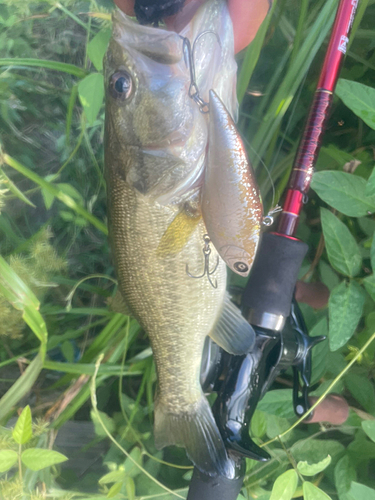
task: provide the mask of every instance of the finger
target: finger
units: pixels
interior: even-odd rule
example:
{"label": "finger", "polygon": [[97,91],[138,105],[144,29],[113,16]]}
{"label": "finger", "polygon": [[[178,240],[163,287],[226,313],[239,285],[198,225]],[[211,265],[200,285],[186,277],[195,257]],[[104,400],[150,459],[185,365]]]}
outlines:
{"label": "finger", "polygon": [[126,14],[130,16],[134,16],[134,0],[114,0],[115,4]]}
{"label": "finger", "polygon": [[[349,406],[346,400],[342,396],[335,394],[329,394],[315,409],[312,416],[303,422],[307,423],[328,422],[334,425],[342,425],[347,419],[349,415]],[[316,397],[309,397],[310,404],[314,404],[318,398]]]}
{"label": "finger", "polygon": [[260,26],[268,13],[272,0],[228,0],[228,6],[234,29],[235,45],[235,53],[237,53],[248,45],[254,38]]}
{"label": "finger", "polygon": [[316,309],[320,309],[326,306],[328,302],[329,298],[329,289],[322,283],[306,283],[301,281],[297,281],[296,286],[295,293],[295,297],[298,302],[306,303],[312,307]]}

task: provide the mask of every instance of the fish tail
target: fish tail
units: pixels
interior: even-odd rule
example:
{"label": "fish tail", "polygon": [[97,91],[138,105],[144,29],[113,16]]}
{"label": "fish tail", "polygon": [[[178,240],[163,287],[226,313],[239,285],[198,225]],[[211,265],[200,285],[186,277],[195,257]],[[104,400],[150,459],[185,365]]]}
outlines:
{"label": "fish tail", "polygon": [[221,475],[231,478],[233,466],[232,461],[228,458],[224,444],[215,421],[210,407],[206,399],[202,394],[198,402],[192,406],[191,410],[180,414],[172,413],[159,398],[155,405],[155,421],[154,425],[155,441],[156,448],[160,449],[166,446],[175,445],[184,447],[189,458],[200,471],[212,476]]}

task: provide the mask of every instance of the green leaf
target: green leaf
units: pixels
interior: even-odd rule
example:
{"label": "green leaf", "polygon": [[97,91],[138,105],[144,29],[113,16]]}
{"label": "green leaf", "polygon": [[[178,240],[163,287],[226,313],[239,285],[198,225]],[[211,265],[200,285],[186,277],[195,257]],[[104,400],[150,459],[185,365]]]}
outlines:
{"label": "green leaf", "polygon": [[375,231],[375,221],[368,217],[362,217],[357,219],[359,225],[361,229],[368,237],[372,237]]}
{"label": "green leaf", "polygon": [[375,212],[375,197],[370,198],[366,193],[366,180],[356,175],[338,171],[323,171],[315,173],[312,180],[311,187],[315,190],[319,197],[329,205],[348,216],[355,217],[360,217],[368,215],[368,212]]}
{"label": "green leaf", "polygon": [[365,485],[354,482],[352,482],[351,487],[349,491],[349,496],[350,500],[375,500],[375,490],[366,486]]}
{"label": "green leaf", "polygon": [[355,468],[351,465],[349,456],[345,454],[337,463],[334,472],[334,478],[335,484],[338,494],[340,500],[347,500],[347,495],[346,495],[350,488],[352,481],[356,480],[357,476]]}
{"label": "green leaf", "polygon": [[370,252],[370,256],[372,269],[375,273],[375,236],[374,234],[372,241],[371,249]]}
{"label": "green leaf", "polygon": [[104,28],[98,32],[89,43],[87,47],[87,52],[90,59],[93,63],[97,71],[102,71],[103,67],[103,58],[107,49],[108,44],[111,36],[111,30],[108,28]]}
{"label": "green leaf", "polygon": [[367,125],[373,129],[375,129],[375,89],[357,82],[341,79],[339,79],[335,93],[341,98],[345,105],[364,121]]}
{"label": "green leaf", "polygon": [[[107,435],[103,428],[103,427],[97,416],[95,411],[91,409],[91,413],[90,413],[92,421],[94,425],[96,435],[100,437],[106,437]],[[100,417],[105,427],[111,434],[114,432],[116,427],[114,422],[112,418],[110,418],[106,413],[99,411],[98,412]]]}
{"label": "green leaf", "polygon": [[14,466],[18,459],[18,453],[13,450],[1,450],[0,453],[0,473],[6,472],[7,471],[13,467]]}
{"label": "green leaf", "polygon": [[303,488],[304,500],[332,500],[330,496],[329,496],[323,491],[319,488],[317,487],[313,484],[307,481],[306,480],[303,484]]}
{"label": "green leaf", "polygon": [[116,471],[112,471],[105,475],[100,478],[99,483],[100,484],[105,484],[117,482],[123,482],[126,476],[125,470],[114,470]]}
{"label": "green leaf", "polygon": [[129,500],[134,500],[135,498],[135,485],[134,481],[131,477],[127,477],[125,481],[125,485],[127,494]]}
{"label": "green leaf", "polygon": [[330,291],[338,285],[340,281],[340,279],[338,275],[328,263],[321,259],[319,263],[319,272],[320,270],[321,281],[328,287]]}
{"label": "green leaf", "polygon": [[313,476],[323,471],[331,462],[331,457],[329,454],[326,458],[319,462],[314,464],[310,464],[306,461],[298,462],[297,467],[298,471],[303,475],[308,476]]}
{"label": "green leaf", "polygon": [[12,433],[13,439],[19,444],[25,444],[30,441],[33,435],[32,430],[32,419],[31,410],[28,404],[23,410],[17,421]]}
{"label": "green leaf", "polygon": [[360,431],[356,433],[355,438],[349,445],[347,449],[351,462],[358,471],[360,466],[367,460],[371,459],[375,459],[375,444],[369,440],[364,432]]}
{"label": "green leaf", "polygon": [[375,275],[373,274],[363,279],[363,284],[366,290],[374,301],[375,301]]}
{"label": "green leaf", "polygon": [[37,448],[31,448],[24,451],[21,456],[22,463],[28,468],[33,471],[38,471],[47,467],[67,461],[69,459],[64,455],[56,451]]}
{"label": "green leaf", "polygon": [[364,431],[371,440],[375,442],[375,420],[365,420],[367,421],[363,421],[362,424],[361,424]]}
{"label": "green leaf", "polygon": [[375,168],[373,168],[372,172],[366,184],[365,193],[367,197],[375,196]]}
{"label": "green leaf", "polygon": [[117,482],[119,483],[115,483],[110,489],[107,494],[107,498],[113,498],[121,491],[123,483],[121,482]]}
{"label": "green leaf", "polygon": [[73,363],[74,361],[75,353],[73,343],[68,340],[64,342],[63,342],[61,346],[61,351],[64,357],[68,363]]}
{"label": "green leaf", "polygon": [[46,209],[48,210],[51,208],[55,198],[55,196],[49,192],[49,191],[44,188],[42,188],[41,191]]}
{"label": "green leaf", "polygon": [[296,461],[306,461],[310,463],[317,463],[325,459],[328,454],[332,457],[332,461],[335,465],[338,456],[343,453],[345,449],[343,445],[337,441],[324,439],[324,440],[308,438],[309,439],[302,439],[294,444],[293,445],[290,450]]}
{"label": "green leaf", "polygon": [[267,392],[260,402],[258,404],[257,409],[269,414],[274,415],[285,418],[292,418],[295,416],[292,403],[292,390],[286,389],[280,389]]}
{"label": "green leaf", "polygon": [[327,209],[321,208],[321,219],[323,232],[328,256],[330,262],[333,268],[345,275],[351,277],[355,276],[360,271],[361,267],[362,259],[360,251],[354,238],[346,225],[342,222]]}
{"label": "green leaf", "polygon": [[352,395],[360,404],[366,411],[372,414],[375,414],[375,391],[374,386],[370,380],[365,376],[361,376],[354,373],[349,373],[345,378],[345,383]]}
{"label": "green leaf", "polygon": [[263,437],[266,432],[267,428],[267,421],[264,412],[263,412],[259,410],[255,410],[255,411],[252,418],[251,419],[251,436],[259,438]]}
{"label": "green leaf", "polygon": [[271,495],[270,500],[290,500],[293,496],[296,490],[298,482],[298,476],[295,470],[293,469],[287,471],[278,477],[275,482],[273,486]]}
{"label": "green leaf", "polygon": [[[290,428],[290,420],[285,418],[274,415],[273,414],[265,413],[266,418],[267,428],[266,432],[268,437],[271,439],[275,438],[279,436]],[[282,442],[286,442],[293,438],[293,431],[280,438]]]}
{"label": "green leaf", "polygon": [[104,83],[103,76],[98,73],[92,73],[84,78],[78,85],[78,92],[81,103],[83,107],[89,124],[92,126],[102,105],[104,97]]}
{"label": "green leaf", "polygon": [[331,292],[329,300],[329,342],[331,351],[335,351],[345,345],[350,339],[354,333],[362,315],[365,298],[365,294],[362,288],[354,281],[347,282],[343,281]]}
{"label": "green leaf", "polygon": [[[136,446],[131,451],[130,456],[131,458],[128,457],[125,461],[124,465],[125,469],[125,471],[128,477],[136,477],[141,472],[139,466],[138,468],[136,464],[142,465],[142,453],[140,448]],[[132,462],[134,460],[136,463]]]}

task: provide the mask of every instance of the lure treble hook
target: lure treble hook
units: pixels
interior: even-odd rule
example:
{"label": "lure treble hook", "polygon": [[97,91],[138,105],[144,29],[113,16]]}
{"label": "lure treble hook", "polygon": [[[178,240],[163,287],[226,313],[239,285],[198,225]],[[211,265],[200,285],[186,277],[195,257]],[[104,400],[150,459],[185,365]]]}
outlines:
{"label": "lure treble hook", "polygon": [[190,83],[189,90],[188,94],[190,98],[194,100],[197,104],[201,113],[206,114],[209,112],[209,104],[200,97],[199,93],[199,89],[196,80],[195,66],[194,55],[195,47],[198,40],[203,36],[207,34],[212,34],[216,36],[218,42],[220,47],[221,47],[220,39],[216,32],[210,30],[206,30],[197,36],[193,43],[193,47],[191,47],[190,40],[185,37],[181,37],[183,40],[183,47],[185,58],[186,63],[189,68],[190,76]]}
{"label": "lure treble hook", "polygon": [[203,238],[204,238],[204,245],[203,249],[204,259],[204,269],[202,274],[198,276],[195,276],[190,273],[188,264],[186,264],[186,272],[189,277],[195,279],[200,279],[206,275],[211,286],[216,289],[217,287],[217,281],[215,278],[214,282],[211,277],[217,269],[219,264],[219,257],[217,257],[217,261],[214,269],[210,271],[210,261],[209,263],[211,253],[210,242],[211,241],[208,235],[209,234],[205,234]]}

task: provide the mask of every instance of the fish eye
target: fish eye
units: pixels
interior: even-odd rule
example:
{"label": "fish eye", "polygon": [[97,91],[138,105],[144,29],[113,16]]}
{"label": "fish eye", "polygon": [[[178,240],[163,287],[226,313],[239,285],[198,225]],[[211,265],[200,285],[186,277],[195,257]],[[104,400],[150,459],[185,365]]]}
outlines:
{"label": "fish eye", "polygon": [[110,94],[116,99],[124,100],[130,97],[132,90],[133,84],[131,76],[125,71],[119,71],[115,73],[110,77],[109,88]]}

